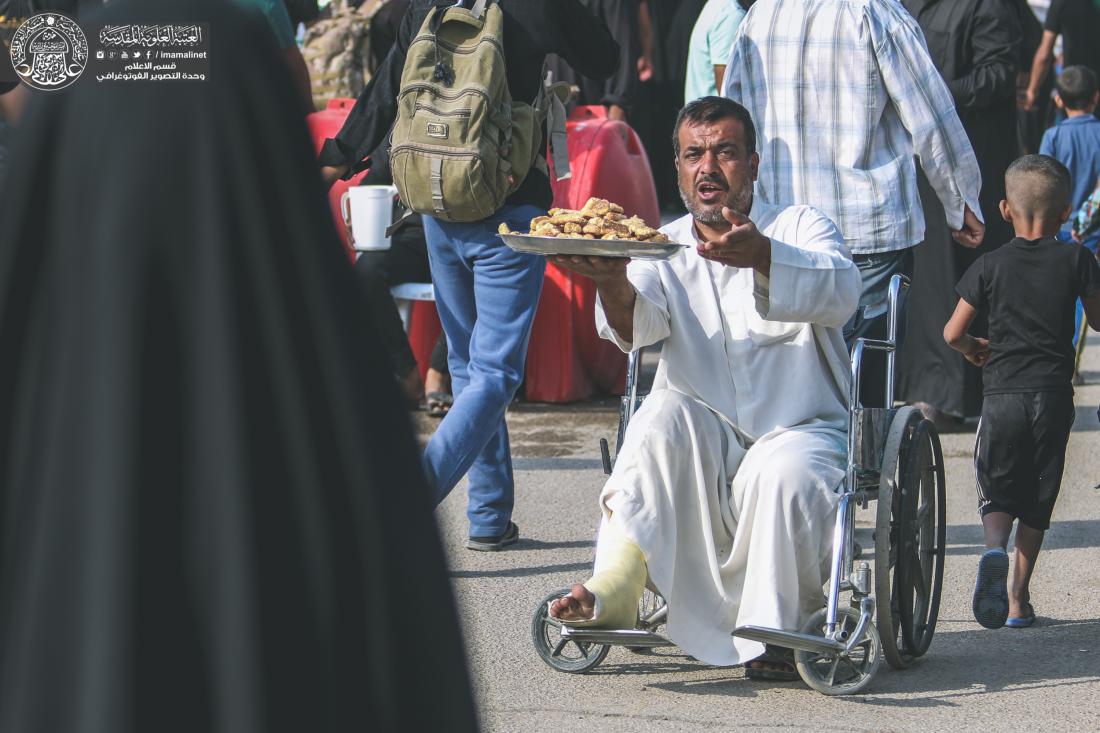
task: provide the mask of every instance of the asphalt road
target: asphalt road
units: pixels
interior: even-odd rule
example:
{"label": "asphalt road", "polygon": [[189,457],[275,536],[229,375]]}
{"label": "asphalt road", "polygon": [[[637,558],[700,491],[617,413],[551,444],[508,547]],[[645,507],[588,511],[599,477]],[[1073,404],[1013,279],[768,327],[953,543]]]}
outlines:
{"label": "asphalt road", "polygon": [[[521,542],[502,553],[477,553],[466,550],[465,491],[460,485],[437,512],[447,550],[483,727],[489,731],[693,731],[697,730],[1002,731],[1007,729],[1100,731],[1100,489],[1100,446],[1096,408],[1100,400],[1100,345],[1095,338],[1084,364],[1087,385],[1077,389],[1077,419],[1069,447],[1062,491],[1033,582],[1033,602],[1040,618],[1032,629],[986,631],[971,618],[970,599],[982,538],[974,488],[973,431],[941,436],[946,458],[949,526],[944,598],[936,634],[928,654],[903,672],[883,666],[864,694],[830,699],[797,682],[767,683],[746,680],[742,668],[714,668],[689,658],[674,648],[643,656],[615,647],[601,666],[585,676],[559,673],[546,666],[534,652],[529,623],[536,605],[546,594],[587,577],[593,555],[593,538],[598,521],[597,498],[603,479],[596,441],[613,436],[618,413],[613,402],[575,406],[517,405],[509,414],[516,473],[517,499],[514,518],[521,530]],[[421,416],[422,431],[432,424]]]}

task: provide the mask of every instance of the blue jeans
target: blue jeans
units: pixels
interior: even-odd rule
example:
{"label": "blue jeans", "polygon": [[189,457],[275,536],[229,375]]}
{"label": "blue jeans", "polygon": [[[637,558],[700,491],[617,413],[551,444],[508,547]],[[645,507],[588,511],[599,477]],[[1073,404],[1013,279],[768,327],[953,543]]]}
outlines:
{"label": "blue jeans", "polygon": [[443,500],[468,471],[469,480],[467,513],[471,536],[498,535],[508,527],[514,502],[514,484],[505,413],[523,377],[528,342],[542,286],[546,258],[512,251],[497,236],[497,226],[503,221],[515,230],[526,231],[531,218],[546,213],[536,206],[506,206],[487,220],[471,223],[454,223],[423,217],[438,313],[447,337],[454,403],[428,444],[424,456],[426,474],[439,502]]}

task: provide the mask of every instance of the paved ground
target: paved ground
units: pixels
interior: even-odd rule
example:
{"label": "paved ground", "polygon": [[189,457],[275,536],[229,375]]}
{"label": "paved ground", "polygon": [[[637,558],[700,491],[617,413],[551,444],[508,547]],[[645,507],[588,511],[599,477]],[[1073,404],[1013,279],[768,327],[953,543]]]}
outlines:
{"label": "paved ground", "polygon": [[740,668],[714,668],[687,658],[675,649],[642,657],[616,648],[592,674],[570,675],[555,672],[539,660],[530,641],[530,618],[537,603],[550,592],[587,577],[597,520],[596,499],[603,480],[596,440],[614,433],[616,414],[613,402],[561,407],[519,405],[510,412],[517,483],[516,521],[521,527],[522,542],[503,553],[473,553],[462,548],[466,527],[462,486],[439,508],[438,517],[450,558],[483,725],[488,731],[683,731],[749,728],[763,730],[940,731],[1025,729],[1071,731],[1100,731],[1100,489],[1100,447],[1096,407],[1100,399],[1100,345],[1094,344],[1085,361],[1087,386],[1077,389],[1078,410],[1061,496],[1033,584],[1034,602],[1040,619],[1033,629],[987,631],[971,619],[969,603],[981,538],[973,488],[972,433],[943,435],[949,496],[946,589],[937,632],[929,654],[904,672],[883,667],[866,693],[846,698],[827,698],[798,683],[763,683],[746,680]]}

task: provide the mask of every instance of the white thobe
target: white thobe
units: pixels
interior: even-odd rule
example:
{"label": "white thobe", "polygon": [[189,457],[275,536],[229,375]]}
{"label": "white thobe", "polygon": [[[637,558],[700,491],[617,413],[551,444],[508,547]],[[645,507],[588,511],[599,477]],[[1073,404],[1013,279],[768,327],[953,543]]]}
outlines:
{"label": "white thobe", "polygon": [[[627,352],[664,341],[652,391],[630,422],[613,471],[599,498],[605,515],[639,546],[646,558],[650,582],[669,603],[667,633],[685,652],[714,665],[736,664],[763,653],[762,644],[730,636],[734,627],[751,624],[796,631],[823,604],[837,494],[845,469],[849,359],[840,329],[857,307],[861,279],[835,225],[821,213],[804,205],[784,208],[763,203],[756,197],[749,216],[771,243],[770,276],[705,260],[691,247],[664,262],[631,261],[626,274],[637,291],[631,342],[611,329],[599,300],[596,309],[597,330]],[[674,242],[696,242],[693,219],[687,215],[662,229]]]}

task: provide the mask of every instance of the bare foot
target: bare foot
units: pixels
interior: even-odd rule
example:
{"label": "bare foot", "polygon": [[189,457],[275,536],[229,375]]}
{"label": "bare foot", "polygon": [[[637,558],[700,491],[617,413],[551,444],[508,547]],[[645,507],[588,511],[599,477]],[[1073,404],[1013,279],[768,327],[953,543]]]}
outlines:
{"label": "bare foot", "polygon": [[438,392],[450,393],[451,387],[449,374],[445,374],[429,367],[425,378],[424,387],[425,393]]}
{"label": "bare foot", "polygon": [[550,617],[567,621],[584,621],[593,619],[595,608],[595,596],[582,584],[578,583],[572,586],[570,593],[550,605],[549,613]]}
{"label": "bare foot", "polygon": [[1012,593],[1009,594],[1009,618],[1025,618],[1034,614],[1034,610],[1030,603],[1030,592],[1014,598]]}

